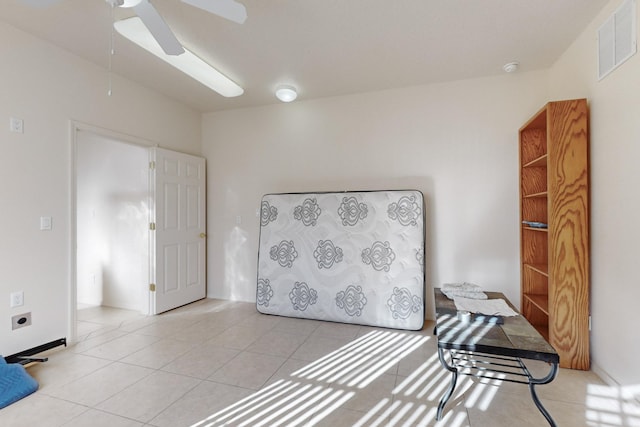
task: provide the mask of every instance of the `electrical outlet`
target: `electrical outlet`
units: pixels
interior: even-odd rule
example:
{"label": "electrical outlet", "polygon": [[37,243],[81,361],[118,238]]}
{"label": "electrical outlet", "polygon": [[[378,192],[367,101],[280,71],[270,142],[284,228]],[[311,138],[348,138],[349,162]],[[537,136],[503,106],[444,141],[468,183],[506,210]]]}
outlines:
{"label": "electrical outlet", "polygon": [[11,320],[12,326],[12,330],[18,329],[24,327],[31,325],[31,313],[29,312],[27,313],[21,314],[13,316],[12,316]]}
{"label": "electrical outlet", "polygon": [[10,298],[10,306],[11,308],[23,306],[24,304],[24,292],[22,291],[18,291],[20,292],[15,292],[11,293]]}

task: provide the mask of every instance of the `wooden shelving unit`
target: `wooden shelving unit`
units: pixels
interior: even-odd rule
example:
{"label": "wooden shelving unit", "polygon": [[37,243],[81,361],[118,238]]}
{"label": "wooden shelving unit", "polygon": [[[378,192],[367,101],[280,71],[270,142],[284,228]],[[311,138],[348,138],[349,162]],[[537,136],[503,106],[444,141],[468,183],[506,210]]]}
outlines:
{"label": "wooden shelving unit", "polygon": [[550,102],[534,115],[519,131],[520,181],[520,220],[547,224],[547,229],[521,225],[521,309],[524,316],[554,347],[560,356],[560,367],[586,370],[590,367],[589,346],[589,250],[588,107],[585,99]]}

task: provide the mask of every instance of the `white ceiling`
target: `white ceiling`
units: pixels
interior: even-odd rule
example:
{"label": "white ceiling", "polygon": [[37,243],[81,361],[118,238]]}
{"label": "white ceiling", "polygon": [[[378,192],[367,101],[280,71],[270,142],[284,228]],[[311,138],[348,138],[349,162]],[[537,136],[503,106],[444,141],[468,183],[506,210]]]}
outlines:
{"label": "white ceiling", "polygon": [[[217,68],[245,89],[244,95],[236,98],[225,98],[192,80],[116,34],[114,36],[116,52],[112,59],[112,71],[183,102],[197,110],[206,112],[277,103],[272,91],[280,84],[292,84],[299,89],[299,100],[364,92],[500,74],[505,63],[519,60],[522,72],[550,67],[609,0],[240,0],[246,7],[249,19],[241,26],[175,0],[152,0],[183,45]],[[131,9],[113,9],[103,0],[61,0],[45,8],[35,8],[26,4],[29,0],[1,0],[0,18],[16,27],[47,40],[107,69],[112,20],[133,16]]]}

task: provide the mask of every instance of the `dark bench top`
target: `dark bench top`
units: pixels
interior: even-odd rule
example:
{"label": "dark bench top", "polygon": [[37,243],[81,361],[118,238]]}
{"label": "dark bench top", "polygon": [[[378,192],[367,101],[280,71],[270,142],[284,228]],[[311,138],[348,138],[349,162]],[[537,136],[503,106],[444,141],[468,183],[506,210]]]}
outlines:
{"label": "dark bench top", "polygon": [[[438,340],[438,346],[442,349],[471,351],[503,356],[517,357],[555,363],[559,363],[559,356],[554,349],[535,329],[522,315],[501,318],[502,324],[490,321],[479,321],[465,322],[458,319],[454,301],[447,298],[437,287],[434,289],[436,313],[436,332]],[[501,298],[505,300],[513,309],[517,311],[501,292],[485,292],[489,299]]]}

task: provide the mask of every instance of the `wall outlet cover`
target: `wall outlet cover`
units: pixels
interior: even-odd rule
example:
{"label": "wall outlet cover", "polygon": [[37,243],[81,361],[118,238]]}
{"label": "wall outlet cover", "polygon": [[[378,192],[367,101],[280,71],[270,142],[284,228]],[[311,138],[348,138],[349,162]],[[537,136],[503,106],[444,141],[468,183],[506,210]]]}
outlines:
{"label": "wall outlet cover", "polygon": [[31,313],[29,312],[30,313],[25,313],[13,316],[11,317],[12,330],[18,329],[24,327],[31,325]]}

